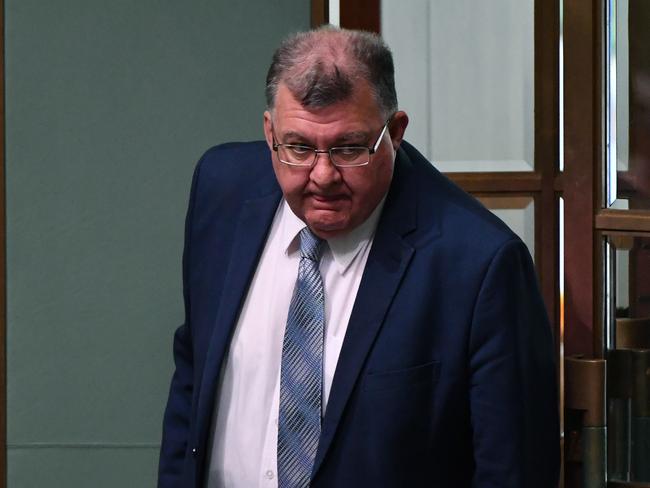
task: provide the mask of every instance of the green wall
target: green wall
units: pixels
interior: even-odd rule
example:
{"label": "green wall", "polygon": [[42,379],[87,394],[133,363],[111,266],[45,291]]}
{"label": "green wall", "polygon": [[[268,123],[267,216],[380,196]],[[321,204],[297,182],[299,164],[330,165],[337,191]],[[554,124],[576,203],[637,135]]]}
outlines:
{"label": "green wall", "polygon": [[181,266],[183,220],[193,166],[204,150],[219,142],[262,138],[263,81],[273,48],[286,33],[308,27],[310,2],[303,0],[200,1],[128,0],[5,0],[8,343],[8,487],[145,487],[155,483],[161,420],[172,367],[172,333],[182,320]]}

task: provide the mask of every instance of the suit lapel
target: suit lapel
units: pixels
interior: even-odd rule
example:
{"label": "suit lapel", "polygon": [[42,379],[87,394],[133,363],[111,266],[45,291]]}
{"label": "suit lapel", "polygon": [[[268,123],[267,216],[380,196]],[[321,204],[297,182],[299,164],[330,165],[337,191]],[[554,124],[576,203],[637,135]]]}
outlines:
{"label": "suit lapel", "polygon": [[215,392],[221,366],[239,311],[246,296],[249,283],[254,273],[279,201],[282,194],[278,190],[263,197],[246,201],[241,210],[233,241],[231,254],[214,329],[209,345],[202,377],[196,418],[198,422],[196,431],[201,437],[198,441],[198,446],[203,446],[210,429],[209,423],[214,406]]}
{"label": "suit lapel", "polygon": [[403,237],[415,229],[416,211],[415,183],[411,177],[411,166],[404,154],[395,167],[395,173],[382,215],[379,221],[371,249],[348,325],[343,345],[339,357],[324,419],[322,425],[321,436],[312,474],[312,478],[319,469],[330,446],[350,395],[354,388],[376,336],[380,329],[393,298],[406,271],[414,253],[414,249]]}

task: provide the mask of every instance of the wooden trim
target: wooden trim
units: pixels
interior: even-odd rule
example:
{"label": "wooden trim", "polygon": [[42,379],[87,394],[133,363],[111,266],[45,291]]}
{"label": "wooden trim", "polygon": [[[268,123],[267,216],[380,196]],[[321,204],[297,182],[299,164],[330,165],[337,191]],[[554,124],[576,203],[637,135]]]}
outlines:
{"label": "wooden trim", "polygon": [[472,194],[478,199],[489,209],[512,209],[521,210],[526,208],[531,202],[535,205],[535,197],[528,194],[514,195],[505,193],[501,195],[493,193],[489,193],[487,194]]}
{"label": "wooden trim", "polygon": [[[554,290],[553,295],[548,299],[544,294],[544,287],[545,283],[542,279],[542,274],[547,281],[551,275],[557,280],[559,276],[559,269],[554,274],[549,274],[547,270],[542,271],[542,263],[547,259],[545,255],[550,250],[542,248],[543,244],[542,235],[542,220],[544,212],[540,202],[542,197],[539,193],[534,195],[535,241],[535,264],[539,276],[540,286],[540,290],[545,301],[547,312],[554,334],[556,359],[559,363],[561,359],[560,352],[561,336],[559,288],[559,281],[553,282]],[[559,248],[559,233],[555,245]],[[557,253],[557,249],[551,251]],[[559,368],[557,373],[560,374]]]}
{"label": "wooden trim", "polygon": [[597,181],[597,170],[602,162],[602,45],[602,3],[598,0],[564,1],[564,147],[565,167],[564,178],[565,226],[565,355],[583,354],[588,357],[601,357],[603,348],[594,348],[595,297],[597,296],[595,270],[600,264],[595,251],[597,247],[593,226],[596,203],[595,189]]}
{"label": "wooden trim", "polygon": [[[563,192],[564,184],[564,179],[563,174],[552,175],[552,168],[538,172],[469,172],[445,173],[446,176],[466,191],[474,193],[502,193],[509,192],[518,193],[525,192],[532,193],[544,191],[555,195]],[[547,160],[546,165],[553,165],[554,160]],[[549,179],[553,181],[549,186]],[[551,173],[551,178],[548,177],[548,173]]]}
{"label": "wooden trim", "polygon": [[650,232],[626,231],[608,230],[604,230],[597,233],[600,239],[607,237],[627,237],[631,238],[638,237],[650,237]]}
{"label": "wooden trim", "polygon": [[7,313],[6,300],[6,210],[5,155],[5,72],[4,43],[5,36],[4,1],[0,0],[0,137],[0,488],[5,488],[7,483],[7,414],[6,347]]}
{"label": "wooden trim", "polygon": [[605,262],[605,253],[606,235],[594,229],[592,232],[594,236],[594,295],[592,299],[594,306],[594,323],[600,325],[593,328],[592,344],[603,344],[603,350],[601,355],[598,351],[594,351],[593,357],[605,357],[606,332],[605,327],[606,313],[604,300],[606,296],[606,289],[605,277],[606,269],[609,264]]}
{"label": "wooden trim", "polygon": [[[534,150],[535,169],[540,178],[540,192],[535,194],[535,263],[539,274],[540,288],[553,329],[557,364],[561,364],[562,340],[561,301],[559,285],[559,193],[563,188],[563,175],[558,175],[559,161],[559,57],[560,0],[534,0],[534,80],[535,86],[534,97],[534,125],[535,129]],[[557,381],[561,389],[563,384],[563,370],[559,367],[557,371]],[[558,409],[563,412],[563,392],[558,401]],[[564,453],[563,445],[560,452]]]}
{"label": "wooden trim", "polygon": [[606,209],[599,211],[595,218],[595,227],[599,230],[616,230],[637,232],[650,232],[650,212],[637,210],[619,210]]}
{"label": "wooden trim", "polygon": [[311,0],[311,27],[316,28],[329,22],[329,0]]}
{"label": "wooden trim", "polygon": [[[556,193],[562,193],[564,190],[564,172],[560,172],[555,175],[553,183],[553,188]],[[559,139],[559,133],[558,135],[558,141]]]}
{"label": "wooden trim", "polygon": [[[606,111],[604,94],[606,90],[605,65],[605,30],[606,14],[604,2],[597,0],[592,0],[594,12],[594,36],[592,50],[594,61],[594,82],[593,105],[595,109],[593,128],[593,145],[592,149],[593,161],[592,169],[595,173],[592,200],[592,216],[603,206],[603,184],[604,170],[606,163],[606,145],[605,138],[606,124],[605,119]],[[597,358],[606,358],[606,350],[604,323],[602,319],[603,302],[604,296],[602,292],[602,279],[596,270],[603,270],[601,253],[602,241],[595,229],[592,220],[592,242],[594,253],[592,264],[594,271],[595,288],[591,299],[594,312],[594,332],[592,340],[593,348],[593,356]]]}
{"label": "wooden trim", "polygon": [[541,190],[541,184],[542,178],[540,174],[535,172],[487,172],[475,173],[467,172],[459,173],[446,173],[446,176],[466,191],[474,193],[494,193],[514,192],[518,193],[527,192],[536,192]]}
{"label": "wooden trim", "polygon": [[534,153],[535,169],[539,176],[540,192],[535,198],[536,241],[535,246],[537,268],[539,272],[541,291],[547,308],[547,312],[553,324],[556,343],[556,352],[559,358],[560,348],[560,308],[559,285],[559,204],[556,190],[559,159],[559,0],[536,0],[534,6],[534,33],[535,105],[534,124],[535,130]]}
{"label": "wooden trim", "polygon": [[349,29],[356,29],[379,33],[381,33],[381,29],[380,0],[340,0],[340,26]]}
{"label": "wooden trim", "polygon": [[541,230],[540,219],[541,210],[539,204],[539,193],[522,193],[500,191],[502,192],[476,192],[470,193],[476,198],[487,208],[491,210],[504,209],[524,209],[533,202],[534,226],[534,260],[538,276],[541,277],[540,266],[539,266],[542,259],[542,250],[540,246],[540,234]]}

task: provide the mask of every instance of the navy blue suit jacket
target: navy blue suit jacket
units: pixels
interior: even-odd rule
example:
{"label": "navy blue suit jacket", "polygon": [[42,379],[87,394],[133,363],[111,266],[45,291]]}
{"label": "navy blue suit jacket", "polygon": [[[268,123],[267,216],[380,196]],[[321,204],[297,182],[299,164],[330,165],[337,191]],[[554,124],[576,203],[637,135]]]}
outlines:
{"label": "navy blue suit jacket", "polygon": [[[521,240],[489,211],[446,179],[410,145],[403,143],[396,160],[394,175],[354,305],[334,377],[312,476],[312,487],[487,487],[548,488],[556,486],[559,468],[559,436],[553,342],[530,256]],[[159,471],[159,487],[202,487],[210,445],[208,441],[220,368],[281,195],[265,142],[220,145],[206,152],[195,171],[186,223],[183,277],[186,318],[174,337],[175,370],[165,413]]]}

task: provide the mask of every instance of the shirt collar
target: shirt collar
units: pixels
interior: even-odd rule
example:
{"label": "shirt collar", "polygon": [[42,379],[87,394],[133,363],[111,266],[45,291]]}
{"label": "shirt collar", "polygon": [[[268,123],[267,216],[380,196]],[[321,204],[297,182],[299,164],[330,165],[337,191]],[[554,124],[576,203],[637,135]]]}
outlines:
{"label": "shirt collar", "polygon": [[[379,203],[368,218],[360,225],[344,235],[327,239],[328,248],[331,253],[338,272],[343,275],[360,252],[366,248],[372,241],[385,200],[385,196]],[[288,254],[299,250],[299,232],[305,227],[305,223],[294,214],[284,198],[279,209],[281,221],[280,228],[284,252]]]}

